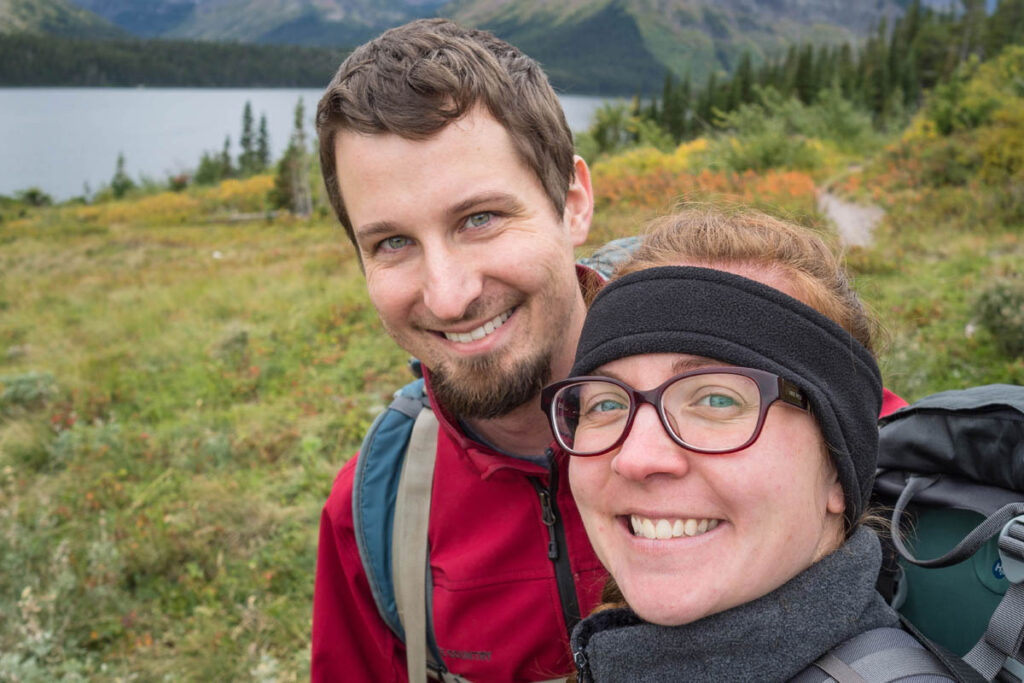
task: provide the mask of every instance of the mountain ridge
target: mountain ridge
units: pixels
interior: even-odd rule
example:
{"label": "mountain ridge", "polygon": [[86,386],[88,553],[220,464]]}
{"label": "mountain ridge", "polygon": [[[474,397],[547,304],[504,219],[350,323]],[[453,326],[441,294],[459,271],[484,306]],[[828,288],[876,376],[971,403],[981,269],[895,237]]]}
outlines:
{"label": "mountain ridge", "polygon": [[[525,0],[225,0],[155,0],[142,4],[135,0],[71,0],[13,0],[0,0],[0,33],[5,32],[4,7],[34,8],[37,14],[79,12],[81,17],[95,17],[91,24],[82,18],[80,35],[68,29],[58,35],[99,38],[132,36],[192,40],[332,46],[355,46],[391,27],[417,17],[443,15],[467,25],[491,30],[541,62],[555,87],[568,92],[610,94],[652,93],[660,91],[666,72],[701,83],[711,75],[721,76],[732,71],[746,51],[752,55],[755,64],[779,57],[790,44],[806,41],[828,44],[861,41],[882,19],[900,16],[911,0],[877,0],[871,3],[852,3],[847,0]],[[933,5],[950,0],[926,0]]]}

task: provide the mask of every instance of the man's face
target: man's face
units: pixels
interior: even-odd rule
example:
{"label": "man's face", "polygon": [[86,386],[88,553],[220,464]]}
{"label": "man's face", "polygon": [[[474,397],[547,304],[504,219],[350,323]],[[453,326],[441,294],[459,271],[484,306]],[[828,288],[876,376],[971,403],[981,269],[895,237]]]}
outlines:
{"label": "man's face", "polygon": [[563,215],[557,215],[537,176],[518,158],[507,131],[479,107],[427,140],[409,140],[393,134],[368,135],[350,131],[339,132],[335,140],[339,189],[345,201],[365,271],[369,295],[391,337],[431,370],[434,389],[443,404],[463,418],[499,417],[534,398],[554,372],[568,372],[584,311],[574,268],[573,247],[585,241],[593,209],[587,166],[578,159],[576,179],[570,186]]}

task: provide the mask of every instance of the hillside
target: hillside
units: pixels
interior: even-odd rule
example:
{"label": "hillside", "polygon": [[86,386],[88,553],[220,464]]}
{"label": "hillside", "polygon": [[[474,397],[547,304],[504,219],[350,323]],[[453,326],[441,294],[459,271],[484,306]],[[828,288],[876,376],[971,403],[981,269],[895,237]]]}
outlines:
{"label": "hillside", "polygon": [[73,5],[65,0],[0,0],[0,34],[25,33],[98,39],[125,37],[126,32],[92,12]]}
{"label": "hillside", "polygon": [[[77,5],[93,11],[138,36],[265,43],[342,46],[358,44],[387,28],[420,16],[442,15],[493,31],[542,61],[557,88],[576,93],[629,94],[659,90],[666,71],[701,82],[711,73],[732,72],[744,52],[751,52],[755,64],[779,55],[792,43],[808,40],[818,43],[859,42],[882,18],[901,16],[909,0],[880,0],[870,3],[853,3],[840,0],[623,0],[526,0],[514,2],[494,0],[380,0],[154,0],[145,4],[129,0],[75,0]],[[927,3],[948,8],[948,0],[932,0]]]}
{"label": "hillside", "polygon": [[[577,91],[576,83],[592,82],[591,74],[604,72],[607,66],[631,71],[636,79],[634,90],[652,90],[659,87],[666,68],[681,78],[689,74],[700,82],[711,72],[732,72],[744,51],[751,51],[756,63],[779,54],[791,43],[809,40],[818,43],[855,42],[867,34],[882,16],[898,16],[903,8],[890,0],[877,3],[842,3],[829,0],[782,0],[770,3],[756,3],[749,0],[579,0],[562,4],[543,1],[498,3],[493,0],[458,0],[444,7],[458,21],[491,29],[550,66],[553,73],[562,75],[557,80],[574,84],[569,89]],[[637,71],[633,63],[638,55],[646,55],[646,68]],[[618,61],[622,55],[631,55],[625,63]]]}
{"label": "hillside", "polygon": [[420,16],[431,15],[443,0],[154,0],[144,3],[134,0],[75,0],[76,4],[100,15],[127,30],[141,36],[213,40],[235,40],[243,42],[269,42],[332,46],[357,44],[387,28]]}

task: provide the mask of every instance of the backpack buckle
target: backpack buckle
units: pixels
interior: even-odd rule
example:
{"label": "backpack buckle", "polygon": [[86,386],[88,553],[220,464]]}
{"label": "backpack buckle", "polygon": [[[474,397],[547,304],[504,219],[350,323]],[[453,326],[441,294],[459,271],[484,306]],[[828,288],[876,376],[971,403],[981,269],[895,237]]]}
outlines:
{"label": "backpack buckle", "polygon": [[1007,580],[1014,584],[1024,583],[1024,514],[1014,518],[1005,525],[1000,533],[998,541],[998,550],[1003,572]]}

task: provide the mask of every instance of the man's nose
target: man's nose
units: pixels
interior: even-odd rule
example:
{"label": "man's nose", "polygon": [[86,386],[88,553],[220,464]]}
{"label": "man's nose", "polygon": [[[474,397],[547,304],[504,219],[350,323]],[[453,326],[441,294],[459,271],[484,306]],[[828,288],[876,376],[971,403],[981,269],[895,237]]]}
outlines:
{"label": "man's nose", "polygon": [[423,302],[433,316],[442,321],[457,321],[463,317],[471,303],[481,295],[483,280],[478,259],[471,253],[456,247],[434,244],[425,248],[424,261]]}
{"label": "man's nose", "polygon": [[618,475],[632,480],[641,481],[655,475],[663,474],[675,477],[682,477],[689,471],[690,459],[694,454],[675,443],[666,431],[654,406],[647,404],[643,404],[638,407],[630,432],[613,457],[611,466]]}

